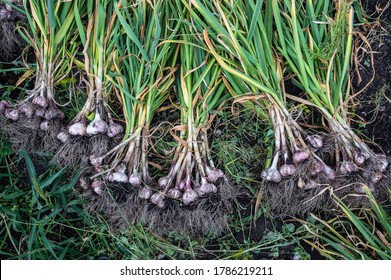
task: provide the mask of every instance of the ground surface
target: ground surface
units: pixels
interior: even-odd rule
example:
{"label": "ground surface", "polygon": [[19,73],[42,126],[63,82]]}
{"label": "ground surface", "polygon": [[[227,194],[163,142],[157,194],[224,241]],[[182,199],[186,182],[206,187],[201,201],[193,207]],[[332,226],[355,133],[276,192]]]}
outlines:
{"label": "ground surface", "polygon": [[[82,217],[78,214],[82,213],[79,203],[65,198],[64,194],[70,194],[73,186],[69,186],[63,193],[56,193],[54,189],[48,191],[52,196],[52,204],[58,206],[41,210],[36,204],[35,194],[29,193],[30,189],[22,189],[18,197],[13,196],[11,191],[8,195],[9,204],[0,204],[0,214],[3,209],[7,216],[13,218],[8,222],[3,220],[4,216],[0,216],[0,259],[18,255],[22,258],[39,258],[60,257],[63,251],[66,258],[149,258],[197,258],[212,259],[219,258],[242,259],[281,259],[306,258],[317,259],[322,257],[301,240],[305,235],[297,222],[291,221],[289,216],[279,220],[270,216],[265,208],[259,212],[254,226],[253,221],[255,199],[248,195],[239,197],[237,211],[232,219],[231,231],[224,236],[218,238],[181,241],[159,237],[144,228],[136,227],[132,232],[113,237],[107,231],[103,221],[98,229],[87,215]],[[373,52],[373,68],[368,54],[369,48],[364,45],[359,53],[358,69],[361,77],[360,83],[356,73],[352,83],[356,92],[364,88],[371,80],[374,73],[374,79],[358,98],[357,114],[363,121],[355,127],[364,133],[370,141],[376,142],[375,148],[391,155],[391,71],[391,6],[387,8],[388,0],[368,1],[363,2],[368,14],[375,18],[380,17],[380,24],[361,27],[370,44]],[[262,167],[262,160],[259,156],[256,163],[253,156],[261,153],[264,139],[257,138],[257,132],[260,128],[250,120],[237,119],[224,127],[224,119],[223,126],[215,127],[215,137],[220,149],[225,153],[217,156],[222,160],[218,164],[228,166],[228,170],[234,174],[239,182],[245,182],[252,195],[256,195]],[[10,163],[0,161],[0,185],[8,185],[15,179],[19,185],[30,186],[26,171],[25,177],[12,176],[8,177],[3,175],[10,172],[7,167]],[[5,86],[14,84],[17,76],[0,74],[0,85]],[[55,256],[51,252],[41,255],[40,248],[46,246],[45,241],[53,245]],[[18,216],[17,209],[30,216],[28,223],[24,225],[14,222],[29,218]],[[9,156],[9,149],[3,145],[0,150],[0,156]],[[32,231],[37,236],[36,243],[24,239],[22,234],[30,234],[30,240],[35,240]],[[36,222],[48,233],[44,236],[39,227],[31,227]],[[243,158],[243,162],[235,162],[239,155]],[[243,137],[239,139],[234,136],[243,132]],[[6,91],[6,87],[0,88],[0,94]],[[232,130],[237,133],[221,133]],[[25,163],[21,161],[14,166]],[[36,168],[46,169],[37,165]]]}
{"label": "ground surface", "polygon": [[[368,14],[375,18],[380,16],[379,20],[380,25],[367,26],[363,28],[364,35],[367,35],[373,52],[373,68],[370,62],[370,56],[367,54],[362,56],[362,60],[359,64],[359,70],[362,81],[358,83],[356,74],[353,84],[357,92],[369,83],[369,87],[360,94],[358,98],[360,102],[357,111],[358,116],[363,118],[364,124],[359,125],[360,130],[365,131],[365,135],[372,141],[378,145],[377,150],[382,149],[387,155],[391,155],[391,64],[391,9],[390,2],[386,0],[373,1],[369,0],[363,2]],[[363,46],[365,51],[369,51],[368,47]],[[373,81],[371,81],[373,75],[375,75]]]}

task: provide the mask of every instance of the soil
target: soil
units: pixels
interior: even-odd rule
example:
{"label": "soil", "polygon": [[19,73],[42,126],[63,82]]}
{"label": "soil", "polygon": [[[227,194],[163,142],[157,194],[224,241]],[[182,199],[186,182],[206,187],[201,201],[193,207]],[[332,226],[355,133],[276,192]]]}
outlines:
{"label": "soil", "polygon": [[[361,77],[361,82],[357,73],[353,73],[352,85],[357,92],[366,87],[367,88],[358,96],[358,105],[356,109],[356,113],[363,121],[354,126],[367,137],[372,143],[373,148],[378,151],[384,151],[387,155],[391,156],[391,115],[391,79],[389,78],[391,75],[391,5],[389,0],[363,0],[362,2],[367,14],[374,18],[380,17],[379,25],[363,26],[361,31],[367,38],[370,43],[374,55],[372,68],[369,54],[365,54],[361,52],[360,61],[358,69]],[[268,232],[275,230],[281,231],[284,221],[281,219],[271,219],[263,215],[256,220],[256,226],[232,233],[239,243],[250,242],[258,242],[262,240]],[[239,202],[243,207],[241,215],[244,218],[250,215],[254,205],[254,200],[248,197],[240,197]],[[294,259],[293,249],[295,245],[290,245],[280,249],[279,259]],[[18,77],[11,75],[4,75],[0,74],[0,85],[14,84]],[[309,253],[312,259],[322,259],[318,252],[314,251],[307,244],[301,243],[302,247]],[[252,256],[257,259],[270,259],[272,252],[263,251]],[[207,250],[219,249],[219,245],[218,240],[215,240],[207,246]],[[367,87],[366,86],[371,80],[375,73],[373,81]],[[72,233],[65,234],[71,238]],[[0,184],[5,183],[3,178]],[[210,258],[216,257],[211,255]],[[2,93],[0,90],[0,98]]]}
{"label": "soil", "polygon": [[357,72],[354,74],[353,85],[357,92],[364,88],[372,79],[373,74],[375,74],[373,81],[368,86],[358,97],[360,102],[357,108],[357,115],[363,119],[363,123],[356,126],[361,131],[365,134],[372,143],[373,149],[378,152],[382,151],[389,156],[391,155],[391,124],[391,82],[390,78],[391,72],[391,5],[388,0],[367,0],[362,2],[368,14],[375,18],[380,16],[378,25],[368,26],[364,26],[362,29],[363,34],[367,36],[367,40],[371,43],[371,47],[374,55],[373,60],[374,71],[373,72],[369,54],[363,55],[358,69],[362,80],[359,84]]}

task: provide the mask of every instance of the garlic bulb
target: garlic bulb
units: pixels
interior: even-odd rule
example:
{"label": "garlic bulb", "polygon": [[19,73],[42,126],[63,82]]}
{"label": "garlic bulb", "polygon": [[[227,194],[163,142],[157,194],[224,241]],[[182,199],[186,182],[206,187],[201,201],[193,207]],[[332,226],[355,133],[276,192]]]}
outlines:
{"label": "garlic bulb", "polygon": [[15,109],[9,109],[5,110],[5,117],[8,119],[15,121],[19,120],[19,111]]}
{"label": "garlic bulb", "polygon": [[108,127],[107,123],[103,120],[101,118],[100,114],[96,112],[94,120],[88,125],[86,131],[88,135],[95,135],[101,133],[103,134],[107,132],[108,128]]}
{"label": "garlic bulb", "polygon": [[281,182],[282,178],[280,172],[275,168],[269,168],[269,169],[262,171],[261,176],[263,178],[267,181],[275,183],[277,183]]}
{"label": "garlic bulb", "polygon": [[188,205],[195,201],[198,197],[197,191],[196,193],[193,189],[190,188],[186,188],[182,196],[182,200],[185,205]]}
{"label": "garlic bulb", "polygon": [[152,191],[147,187],[143,187],[139,193],[138,192],[138,197],[142,199],[149,199],[152,195]]}
{"label": "garlic bulb", "polygon": [[73,124],[68,128],[68,130],[69,134],[75,136],[85,136],[86,134],[86,130],[87,128],[85,123],[83,122],[78,122]]}
{"label": "garlic bulb", "polygon": [[291,164],[284,164],[280,167],[279,171],[281,175],[281,176],[285,177],[294,175],[295,173],[296,175],[296,171],[297,171],[295,166]]}
{"label": "garlic bulb", "polygon": [[60,131],[57,135],[57,139],[61,141],[63,143],[64,143],[68,142],[69,138],[69,134],[67,132],[63,131],[61,133]]}
{"label": "garlic bulb", "polygon": [[310,152],[306,149],[300,149],[302,150],[297,150],[293,155],[293,161],[296,163],[300,163],[304,161],[309,158],[310,154]]}
{"label": "garlic bulb", "polygon": [[122,133],[124,130],[123,126],[119,124],[114,123],[110,123],[107,130],[107,136],[112,137],[114,137]]}
{"label": "garlic bulb", "polygon": [[154,194],[150,197],[150,201],[154,204],[160,208],[163,208],[165,205],[164,197],[165,199],[165,197],[163,193],[159,192]]}
{"label": "garlic bulb", "polygon": [[48,107],[49,103],[48,105],[48,100],[43,96],[37,96],[33,99],[32,103],[43,108],[44,108]]}

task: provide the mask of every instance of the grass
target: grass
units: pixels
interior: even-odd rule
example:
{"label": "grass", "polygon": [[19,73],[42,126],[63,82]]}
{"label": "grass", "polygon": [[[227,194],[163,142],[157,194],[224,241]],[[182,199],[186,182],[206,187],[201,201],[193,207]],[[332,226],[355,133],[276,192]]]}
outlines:
{"label": "grass", "polygon": [[351,260],[362,259],[368,260],[373,259],[391,260],[391,218],[389,210],[378,203],[370,191],[368,187],[365,187],[366,196],[369,202],[368,206],[357,209],[353,209],[344,203],[337,195],[332,195],[338,206],[332,218],[326,221],[312,214],[312,222],[303,221],[304,226],[312,235],[316,237],[316,242],[306,240],[306,242],[312,246],[328,259],[347,259]]}
{"label": "grass", "polygon": [[[309,232],[310,222],[315,222],[314,216],[302,221],[304,227],[300,223],[289,221],[282,222],[270,213],[266,204],[262,204],[256,212],[254,197],[260,186],[260,172],[264,159],[269,127],[255,120],[254,112],[248,111],[239,117],[226,112],[232,109],[228,107],[219,114],[219,123],[214,125],[211,145],[219,166],[225,166],[225,170],[233,182],[240,185],[249,192],[241,197],[230,220],[229,231],[224,235],[217,238],[206,237],[195,239],[181,238],[174,233],[165,237],[160,236],[138,223],[122,232],[112,232],[104,218],[86,213],[83,208],[83,201],[75,195],[75,181],[78,175],[69,176],[66,170],[58,170],[45,162],[45,155],[31,156],[24,152],[17,155],[13,154],[11,145],[2,138],[0,149],[0,259],[97,259],[101,258],[120,259],[258,259],[279,259],[284,258],[309,259],[314,257],[314,253],[310,251],[303,240],[316,244],[319,251],[325,250],[319,244],[321,238],[314,228]],[[328,221],[337,234],[350,234],[345,230],[354,228],[346,218],[340,223],[336,220]],[[321,227],[318,220],[316,226],[324,233],[331,234],[329,228]],[[367,209],[362,209],[368,217],[372,217]],[[256,215],[257,227],[253,227],[254,215]],[[260,133],[265,137],[260,139],[256,138]],[[328,252],[332,249],[323,243]]]}
{"label": "grass", "polygon": [[[33,157],[22,151],[19,155],[13,154],[11,146],[7,141],[1,141],[0,152],[0,232],[0,259],[97,259],[101,258],[120,259],[228,259],[291,258],[299,254],[308,259],[308,255],[300,244],[300,240],[306,236],[306,231],[301,227],[290,223],[284,224],[274,219],[265,205],[256,214],[263,221],[259,225],[264,231],[253,227],[254,203],[252,196],[246,196],[237,203],[236,211],[230,220],[230,231],[217,239],[207,236],[197,239],[181,238],[174,233],[165,237],[159,236],[142,225],[137,224],[122,232],[112,232],[104,218],[86,213],[83,208],[83,201],[75,195],[75,184],[78,174],[70,176],[65,170],[58,170],[46,164],[44,155]],[[217,164],[224,166],[232,178],[240,182],[253,194],[258,187],[256,179],[259,175],[259,170],[250,167],[254,161],[261,162],[262,146],[261,141],[255,142],[252,148],[245,148],[262,127],[257,125],[251,125],[251,111],[245,117],[232,119],[224,112],[220,117],[222,123],[226,123],[227,127],[216,127],[213,146],[218,153],[226,155]],[[247,137],[239,138],[233,132],[240,129]],[[243,157],[238,158],[238,153],[243,153]]]}
{"label": "grass", "polygon": [[[254,115],[250,110],[240,116],[232,116],[226,112],[229,108],[220,112],[218,124],[213,127],[213,138],[211,144],[220,167],[225,165],[225,170],[232,180],[246,189],[248,194],[241,197],[230,220],[229,231],[224,235],[217,238],[206,236],[198,239],[182,238],[173,233],[165,237],[160,236],[142,225],[137,224],[121,232],[113,232],[102,217],[86,213],[83,208],[83,201],[75,195],[75,185],[78,175],[69,177],[66,170],[58,170],[46,164],[44,155],[31,157],[25,151],[17,155],[12,153],[11,145],[2,139],[0,149],[0,236],[0,259],[98,259],[102,258],[117,259],[230,259],[238,260],[253,259],[311,259],[316,255],[303,240],[313,244],[318,244],[321,237],[314,233],[314,228],[309,232],[310,222],[315,222],[313,217],[302,221],[304,226],[296,221],[281,221],[270,213],[266,204],[262,203],[256,212],[254,196],[259,188],[259,180],[268,134],[264,133],[264,139],[257,139],[260,132],[268,131],[269,127],[253,120]],[[338,233],[351,228],[345,219],[343,227],[334,220],[333,225]],[[256,214],[257,228],[253,223]],[[330,232],[322,226],[322,232]],[[319,244],[318,250],[323,251]]]}
{"label": "grass", "polygon": [[[229,222],[229,230],[225,235],[215,238],[208,236],[193,239],[180,237],[174,233],[168,236],[162,237],[140,224],[136,224],[121,232],[113,232],[103,217],[84,212],[84,201],[77,196],[76,182],[79,174],[68,174],[66,170],[59,170],[47,164],[45,155],[30,155],[23,151],[17,155],[13,154],[9,143],[0,138],[0,259],[7,259],[190,259],[279,259],[284,258],[309,259],[314,257],[303,240],[322,253],[324,257],[332,259],[338,258],[363,259],[389,258],[390,218],[385,210],[369,196],[372,208],[350,209],[335,197],[340,207],[337,211],[337,217],[326,221],[320,218],[319,213],[299,222],[295,221],[282,221],[271,214],[266,204],[261,203],[260,208],[255,210],[254,198],[261,184],[260,174],[267,154],[266,148],[272,142],[273,132],[269,126],[261,123],[252,111],[241,111],[240,116],[231,113],[235,108],[228,107],[218,114],[219,123],[213,126],[213,139],[211,146],[218,165],[225,168],[226,173],[234,183],[244,188],[248,193],[241,196]],[[66,113],[71,116],[78,112],[86,97],[76,91],[71,97],[75,101]],[[0,85],[0,91],[5,91],[4,96],[9,96],[12,87]],[[22,71],[23,66],[18,64],[14,68],[5,71]],[[60,94],[65,101],[68,96]],[[160,141],[158,145],[168,145]]]}

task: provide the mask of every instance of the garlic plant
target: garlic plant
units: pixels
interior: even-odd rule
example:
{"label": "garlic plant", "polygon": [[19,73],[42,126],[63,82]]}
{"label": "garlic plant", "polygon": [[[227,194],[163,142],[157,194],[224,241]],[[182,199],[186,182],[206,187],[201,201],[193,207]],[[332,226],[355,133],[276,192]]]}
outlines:
{"label": "garlic plant", "polygon": [[[96,201],[96,208],[108,209],[114,204],[120,203],[119,211],[126,212],[125,215],[134,215],[133,210],[142,205],[144,200],[149,199],[152,194],[153,182],[149,172],[149,159],[151,124],[155,113],[167,98],[175,80],[176,62],[178,51],[177,44],[165,42],[174,38],[179,30],[179,21],[170,21],[169,17],[175,13],[172,5],[174,1],[158,1],[154,3],[147,1],[121,1],[113,8],[119,23],[113,31],[113,43],[117,48],[111,52],[113,60],[113,66],[107,78],[113,86],[122,107],[124,119],[126,124],[122,141],[117,145],[107,152],[100,155],[94,154],[90,156],[90,161],[95,170],[90,174],[86,174],[81,181],[88,182],[95,195],[101,196]],[[127,223],[126,219],[118,219],[116,224]],[[121,201],[117,200],[121,197]]]}
{"label": "garlic plant", "polygon": [[[56,85],[60,83],[69,76],[72,66],[72,62],[76,52],[76,46],[72,43],[74,39],[75,20],[73,10],[74,6],[73,2],[33,0],[31,1],[24,0],[23,2],[29,30],[22,28],[21,31],[22,36],[33,49],[36,60],[35,68],[29,69],[29,74],[33,73],[35,78],[35,83],[33,89],[27,91],[27,96],[23,101],[16,105],[12,106],[8,106],[4,113],[6,118],[11,121],[11,125],[8,129],[10,141],[15,143],[21,140],[28,142],[34,137],[42,131],[42,140],[47,144],[45,149],[53,149],[56,144],[55,136],[60,126],[60,122],[64,117],[64,113],[58,108],[58,104],[56,100]],[[14,1],[7,1],[9,3],[18,4]],[[20,81],[21,82],[28,76],[24,76]],[[8,11],[10,7],[6,6]]]}
{"label": "garlic plant", "polygon": [[[194,29],[203,34],[202,40],[204,45],[215,58],[224,71],[227,87],[235,99],[253,101],[257,114],[267,123],[271,124],[274,131],[274,150],[272,159],[265,164],[267,168],[262,172],[262,176],[266,181],[278,184],[285,178],[293,177],[296,181],[297,170],[303,168],[312,170],[314,177],[321,174],[331,181],[335,176],[334,172],[314,153],[323,146],[322,136],[315,134],[313,135],[303,129],[293,118],[290,113],[283,78],[285,69],[283,64],[272,48],[274,28],[270,19],[270,7],[262,1],[256,3],[245,1],[233,1],[236,12],[231,14],[232,3],[221,3],[217,1],[210,2],[195,0],[186,5],[195,18]],[[254,14],[254,17],[249,17],[248,14]],[[220,14],[219,19],[215,14]]]}
{"label": "garlic plant", "polygon": [[182,41],[187,43],[181,44],[180,59],[180,67],[176,86],[177,96],[181,113],[181,123],[173,129],[180,131],[177,140],[177,146],[172,165],[168,174],[158,180],[161,191],[151,196],[151,202],[161,208],[165,207],[165,197],[178,200],[185,205],[192,204],[202,197],[219,192],[218,180],[222,181],[222,186],[228,182],[222,171],[216,168],[211,156],[208,141],[208,130],[219,109],[228,97],[222,78],[222,72],[214,59],[209,57],[200,47],[194,46],[191,37],[187,35],[191,31],[185,23],[182,28]]}
{"label": "garlic plant", "polygon": [[[77,34],[82,46],[83,61],[76,60],[75,64],[82,68],[82,78],[85,84],[87,99],[83,107],[80,111],[68,125],[66,130],[59,132],[57,137],[63,144],[56,155],[56,161],[62,165],[69,165],[76,167],[82,162],[86,164],[88,156],[92,158],[100,155],[106,152],[113,146],[113,141],[109,138],[114,138],[123,132],[123,127],[114,121],[109,104],[109,99],[113,94],[113,86],[108,77],[108,73],[113,65],[113,51],[115,50],[114,37],[115,35],[113,31],[119,24],[115,10],[115,2],[106,0],[75,0],[73,12],[74,16],[74,20],[77,26]],[[71,155],[77,153],[77,157]]]}
{"label": "garlic plant", "polygon": [[278,35],[275,41],[275,46],[286,62],[290,72],[294,75],[293,79],[296,85],[307,94],[303,97],[291,97],[294,101],[306,104],[319,111],[326,122],[326,129],[330,135],[334,155],[333,162],[335,171],[341,180],[340,184],[344,184],[344,175],[350,180],[349,176],[354,176],[361,173],[365,179],[364,183],[368,184],[373,188],[379,181],[388,166],[388,160],[384,154],[375,154],[353,130],[349,124],[349,108],[352,96],[349,69],[353,38],[354,10],[351,1],[336,1],[332,3],[328,1],[309,1],[303,4],[299,1],[281,1],[274,0],[270,2],[274,20]]}

